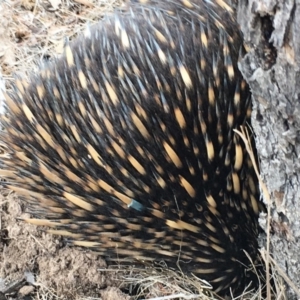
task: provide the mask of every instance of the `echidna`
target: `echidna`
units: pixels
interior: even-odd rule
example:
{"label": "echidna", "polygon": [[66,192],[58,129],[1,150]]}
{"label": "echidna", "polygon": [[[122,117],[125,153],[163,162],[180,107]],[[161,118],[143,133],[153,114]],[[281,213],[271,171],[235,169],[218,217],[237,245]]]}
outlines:
{"label": "echidna", "polygon": [[258,198],[258,186],[252,164],[241,140],[232,130],[250,121],[250,92],[237,67],[238,58],[243,42],[232,8],[225,0],[176,0],[142,0],[131,3],[128,12],[111,15],[90,29],[89,33],[66,46],[65,55],[52,61],[28,81],[17,79],[13,93],[6,96],[7,114],[3,121],[5,131],[1,133],[1,140],[9,151],[1,161],[6,181],[5,185],[20,194],[37,218],[28,221],[38,225],[46,225],[53,228],[49,232],[70,237],[72,244],[95,249],[107,257],[129,257],[145,260],[165,260],[168,266],[179,266],[185,273],[192,273],[210,282],[217,293],[239,292],[251,281],[255,281],[249,257],[254,261],[257,257],[258,216],[260,209]]}

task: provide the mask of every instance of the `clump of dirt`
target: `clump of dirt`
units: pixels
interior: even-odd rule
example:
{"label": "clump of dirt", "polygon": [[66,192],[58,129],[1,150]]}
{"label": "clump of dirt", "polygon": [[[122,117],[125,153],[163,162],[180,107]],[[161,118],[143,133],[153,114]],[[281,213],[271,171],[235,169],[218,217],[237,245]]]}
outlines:
{"label": "clump of dirt", "polygon": [[[45,292],[44,294],[54,295],[62,299],[77,299],[81,296],[88,297],[103,297],[100,299],[129,299],[128,296],[124,295],[117,286],[121,284],[110,271],[110,276],[106,276],[106,272],[100,272],[99,269],[106,269],[106,262],[95,253],[72,247],[68,247],[62,238],[47,234],[46,231],[35,226],[18,219],[29,218],[28,214],[23,212],[24,208],[14,193],[6,193],[3,189],[0,196],[1,232],[0,248],[2,253],[0,256],[0,278],[5,279],[7,284],[20,281],[31,284],[36,288],[33,290],[29,289],[30,294]],[[15,290],[16,294],[21,291]]]}

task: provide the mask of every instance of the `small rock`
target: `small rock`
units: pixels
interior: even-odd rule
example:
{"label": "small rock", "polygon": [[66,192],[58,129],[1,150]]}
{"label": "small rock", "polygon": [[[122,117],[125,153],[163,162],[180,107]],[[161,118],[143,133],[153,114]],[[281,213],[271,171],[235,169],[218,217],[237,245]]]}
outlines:
{"label": "small rock", "polygon": [[27,285],[25,286],[24,286],[20,289],[18,293],[18,297],[22,297],[26,296],[30,294],[34,291],[34,287],[32,286]]}

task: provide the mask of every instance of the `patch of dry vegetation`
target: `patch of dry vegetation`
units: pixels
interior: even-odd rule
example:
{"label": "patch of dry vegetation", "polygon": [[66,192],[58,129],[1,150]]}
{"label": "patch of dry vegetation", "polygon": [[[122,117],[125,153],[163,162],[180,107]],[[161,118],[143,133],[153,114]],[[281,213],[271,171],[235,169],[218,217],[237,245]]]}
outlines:
{"label": "patch of dry vegetation", "polygon": [[65,38],[72,38],[85,29],[87,21],[91,24],[97,22],[105,15],[112,12],[114,8],[118,7],[124,2],[121,0],[78,0],[74,1],[62,0],[5,0],[0,3],[0,60],[3,74],[5,81],[9,84],[12,79],[12,73],[22,74],[23,75],[32,70],[40,61],[47,60],[54,55],[58,55],[62,53]]}

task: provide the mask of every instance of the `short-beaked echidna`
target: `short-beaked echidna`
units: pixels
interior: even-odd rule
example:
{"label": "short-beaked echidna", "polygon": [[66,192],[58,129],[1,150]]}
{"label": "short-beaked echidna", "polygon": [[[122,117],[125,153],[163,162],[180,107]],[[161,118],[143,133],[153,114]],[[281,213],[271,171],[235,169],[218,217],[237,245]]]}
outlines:
{"label": "short-beaked echidna", "polygon": [[96,250],[106,256],[158,260],[164,259],[170,267],[178,265],[184,272],[192,273],[210,282],[218,293],[225,294],[231,287],[234,293],[240,291],[257,275],[252,275],[250,258],[257,259],[258,216],[260,208],[257,183],[253,167],[242,141],[233,131],[250,120],[250,92],[237,67],[239,53],[242,47],[242,38],[231,7],[225,0],[210,0],[146,1],[131,3],[128,11],[109,16],[65,48],[64,55],[45,66],[28,80],[17,79],[13,93],[6,95],[7,113],[3,120],[5,131],[1,132],[1,141],[7,148],[7,153],[1,160],[6,186],[17,192],[28,203],[30,210],[38,219],[31,219],[32,224],[52,226],[51,232],[69,237],[74,245],[85,246]]}

